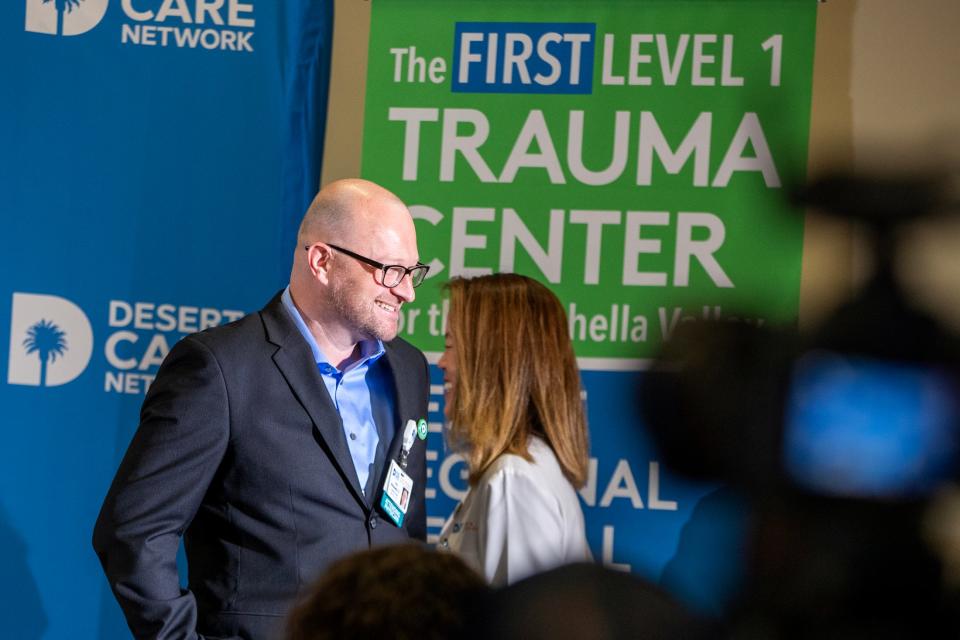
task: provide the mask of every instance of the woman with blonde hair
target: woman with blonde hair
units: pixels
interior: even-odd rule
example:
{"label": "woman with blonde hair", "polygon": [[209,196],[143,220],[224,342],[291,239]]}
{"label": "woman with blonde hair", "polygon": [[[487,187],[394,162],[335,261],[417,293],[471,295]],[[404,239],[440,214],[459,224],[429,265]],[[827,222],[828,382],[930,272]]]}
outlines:
{"label": "woman with blonde hair", "polygon": [[500,586],[563,564],[590,560],[582,512],[576,491],[585,482],[588,463],[588,438],[580,390],[580,379],[569,336],[566,315],[556,295],[535,280],[516,274],[497,274],[470,279],[454,278],[447,286],[450,296],[445,350],[438,363],[444,374],[448,445],[463,455],[469,467],[469,490],[440,533],[439,547],[459,554],[493,585]]}

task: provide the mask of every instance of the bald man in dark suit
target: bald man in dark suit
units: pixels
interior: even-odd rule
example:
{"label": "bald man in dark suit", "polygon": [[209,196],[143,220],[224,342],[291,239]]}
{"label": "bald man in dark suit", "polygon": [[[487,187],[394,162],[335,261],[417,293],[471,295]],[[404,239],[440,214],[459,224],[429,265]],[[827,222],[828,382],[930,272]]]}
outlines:
{"label": "bald man in dark suit", "polygon": [[[366,180],[342,180],[323,188],[303,217],[289,285],[261,310],[233,323],[185,337],[170,351],[144,401],[140,424],[107,495],[94,531],[94,546],[131,629],[137,638],[269,638],[277,636],[292,599],[333,561],[351,552],[377,545],[425,539],[425,423],[428,394],[428,366],[422,353],[397,337],[400,308],[412,299],[428,268],[420,263],[411,213],[394,194]],[[390,462],[402,460],[413,487],[404,513],[380,507]],[[187,589],[180,587],[175,555],[183,535],[190,573]],[[400,455],[405,439],[409,452]]]}

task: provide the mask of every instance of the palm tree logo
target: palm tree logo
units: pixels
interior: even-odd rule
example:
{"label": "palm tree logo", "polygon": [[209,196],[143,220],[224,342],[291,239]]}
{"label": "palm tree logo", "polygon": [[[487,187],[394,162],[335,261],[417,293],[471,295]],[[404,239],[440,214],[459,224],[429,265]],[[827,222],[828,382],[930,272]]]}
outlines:
{"label": "palm tree logo", "polygon": [[47,364],[56,360],[58,355],[62,355],[68,348],[66,340],[66,334],[55,323],[42,319],[27,330],[27,337],[22,343],[28,354],[36,352],[41,364],[40,386],[46,386]]}
{"label": "palm tree logo", "polygon": [[63,18],[64,12],[70,13],[75,8],[79,8],[80,3],[84,0],[42,0],[43,5],[53,1],[57,14],[57,18],[56,35],[62,35],[63,29]]}

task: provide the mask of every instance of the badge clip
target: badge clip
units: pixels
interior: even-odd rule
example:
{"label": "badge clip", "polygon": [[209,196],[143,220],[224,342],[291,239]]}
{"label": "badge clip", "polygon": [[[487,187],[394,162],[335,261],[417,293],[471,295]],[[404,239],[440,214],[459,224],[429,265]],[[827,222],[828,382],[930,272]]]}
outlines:
{"label": "badge clip", "polygon": [[411,419],[406,422],[404,429],[401,452],[400,451],[399,463],[402,469],[406,469],[408,456],[413,445],[417,434],[417,424]]}

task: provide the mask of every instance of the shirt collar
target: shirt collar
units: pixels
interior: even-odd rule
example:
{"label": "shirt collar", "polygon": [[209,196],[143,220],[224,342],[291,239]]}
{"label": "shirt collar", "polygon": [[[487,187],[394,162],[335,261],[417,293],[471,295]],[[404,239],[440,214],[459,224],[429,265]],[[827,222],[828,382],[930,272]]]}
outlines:
{"label": "shirt collar", "polygon": [[[298,329],[312,350],[315,362],[323,369],[337,370],[330,362],[319,347],[313,335],[308,328],[301,314],[293,302],[289,284],[284,290],[281,297],[282,304]],[[360,341],[360,349],[361,357],[347,369],[353,369],[365,365],[371,365],[384,355],[385,349],[382,341],[378,339]]]}

